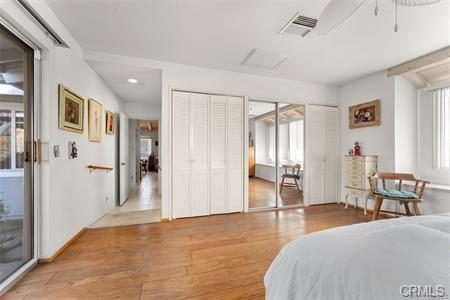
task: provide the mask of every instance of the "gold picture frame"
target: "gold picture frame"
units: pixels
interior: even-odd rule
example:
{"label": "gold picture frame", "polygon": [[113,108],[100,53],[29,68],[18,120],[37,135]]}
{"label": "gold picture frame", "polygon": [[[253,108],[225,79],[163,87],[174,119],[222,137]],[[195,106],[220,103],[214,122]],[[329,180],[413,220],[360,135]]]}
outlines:
{"label": "gold picture frame", "polygon": [[381,99],[376,100],[372,101],[352,106],[349,107],[349,129],[368,127],[373,126],[379,126],[381,123]]}
{"label": "gold picture frame", "polygon": [[89,97],[88,102],[88,137],[89,141],[94,142],[101,142],[102,136],[102,111],[103,113],[102,105],[101,103]]}
{"label": "gold picture frame", "polygon": [[106,111],[106,118],[105,129],[106,134],[110,135],[114,135],[115,131],[116,122],[115,117],[115,113],[111,111]]}
{"label": "gold picture frame", "polygon": [[58,101],[59,109],[58,107],[59,117],[59,129],[79,133],[83,133],[84,129],[84,98],[78,95],[74,92],[64,86],[65,85],[60,84],[58,86],[59,94]]}

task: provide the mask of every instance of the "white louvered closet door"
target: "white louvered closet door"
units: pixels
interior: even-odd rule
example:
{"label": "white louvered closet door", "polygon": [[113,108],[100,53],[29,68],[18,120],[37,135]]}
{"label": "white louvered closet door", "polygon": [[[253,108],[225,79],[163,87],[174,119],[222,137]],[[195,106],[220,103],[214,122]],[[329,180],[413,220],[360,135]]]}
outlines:
{"label": "white louvered closet door", "polygon": [[228,212],[227,197],[226,199],[227,189],[226,162],[227,148],[227,97],[219,95],[211,95],[210,102],[210,214],[222,214]]}
{"label": "white louvered closet door", "polygon": [[309,114],[306,119],[309,120],[309,166],[308,170],[309,188],[309,201],[310,205],[336,202],[337,198],[337,184],[338,144],[338,127],[337,108],[331,107],[311,105],[309,108]]}
{"label": "white louvered closet door", "polygon": [[324,138],[325,144],[324,189],[324,196],[323,203],[332,203],[337,202],[338,182],[338,163],[339,159],[338,138],[339,131],[338,130],[339,126],[338,121],[338,111],[336,107],[325,107],[325,127]]}
{"label": "white louvered closet door", "polygon": [[190,208],[190,136],[189,103],[190,94],[183,92],[177,92],[173,91],[172,112],[172,118],[173,122],[172,135],[172,171],[172,214],[174,218],[187,217],[191,215]]}
{"label": "white louvered closet door", "polygon": [[239,212],[243,211],[243,104],[244,102],[242,97],[228,97],[227,102],[227,192],[228,212]]}
{"label": "white louvered closet door", "polygon": [[191,93],[190,100],[190,114],[191,158],[191,193],[190,198],[191,216],[209,215],[209,190],[208,188],[209,172],[208,144],[209,134],[208,130],[209,126],[209,95],[196,93]]}

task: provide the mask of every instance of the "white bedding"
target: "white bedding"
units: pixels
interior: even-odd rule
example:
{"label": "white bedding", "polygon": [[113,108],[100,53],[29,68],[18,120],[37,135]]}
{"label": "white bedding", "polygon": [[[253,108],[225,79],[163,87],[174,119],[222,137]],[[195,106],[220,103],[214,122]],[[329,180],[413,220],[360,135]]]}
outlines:
{"label": "white bedding", "polygon": [[271,265],[264,278],[267,299],[318,299],[322,300],[331,299],[406,299],[401,293],[409,293],[408,287],[401,290],[402,285],[419,285],[436,293],[439,285],[444,287],[447,300],[450,294],[450,213],[443,215],[423,216],[393,219],[352,225],[304,235],[284,246]]}

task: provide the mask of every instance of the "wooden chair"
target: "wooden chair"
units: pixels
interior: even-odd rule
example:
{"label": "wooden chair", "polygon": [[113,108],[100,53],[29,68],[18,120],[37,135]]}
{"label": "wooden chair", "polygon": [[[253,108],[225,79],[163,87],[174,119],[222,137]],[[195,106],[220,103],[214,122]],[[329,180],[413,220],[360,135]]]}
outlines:
{"label": "wooden chair", "polygon": [[[284,174],[281,175],[282,179],[281,183],[280,184],[280,194],[282,191],[283,186],[296,187],[299,191],[301,190],[299,186],[298,182],[301,178],[300,175],[300,171],[301,167],[299,163],[295,165],[283,165],[284,170]],[[285,179],[291,179],[295,182],[293,183],[289,182],[285,182]]]}
{"label": "wooden chair", "polygon": [[[420,211],[417,203],[423,202],[423,195],[426,185],[430,182],[417,179],[413,174],[397,173],[377,172],[372,176],[368,177],[371,190],[370,195],[376,202],[373,212],[372,220],[377,220],[384,199],[399,201],[404,205],[407,217],[412,215],[409,205],[409,203],[412,203],[415,215],[420,215]],[[397,189],[389,190],[394,192],[398,191],[401,192],[405,197],[398,197],[386,195],[385,191],[389,191],[386,189],[386,180],[393,180],[394,182],[398,181]],[[412,192],[406,191],[402,191],[402,183],[405,181],[415,182],[414,189]],[[382,181],[382,190],[378,188],[378,180]]]}

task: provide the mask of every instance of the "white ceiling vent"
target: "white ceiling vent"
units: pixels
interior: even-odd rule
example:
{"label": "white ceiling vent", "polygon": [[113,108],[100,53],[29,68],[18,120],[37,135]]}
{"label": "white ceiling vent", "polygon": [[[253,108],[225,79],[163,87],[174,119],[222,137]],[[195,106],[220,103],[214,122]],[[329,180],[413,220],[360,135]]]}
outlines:
{"label": "white ceiling vent", "polygon": [[254,49],[253,48],[240,65],[270,69],[274,69],[275,68],[288,58],[288,56],[280,54],[276,52],[259,49]]}
{"label": "white ceiling vent", "polygon": [[299,11],[280,31],[279,33],[282,34],[290,34],[298,36],[304,37],[315,27],[317,23],[317,19],[312,18],[301,15]]}

